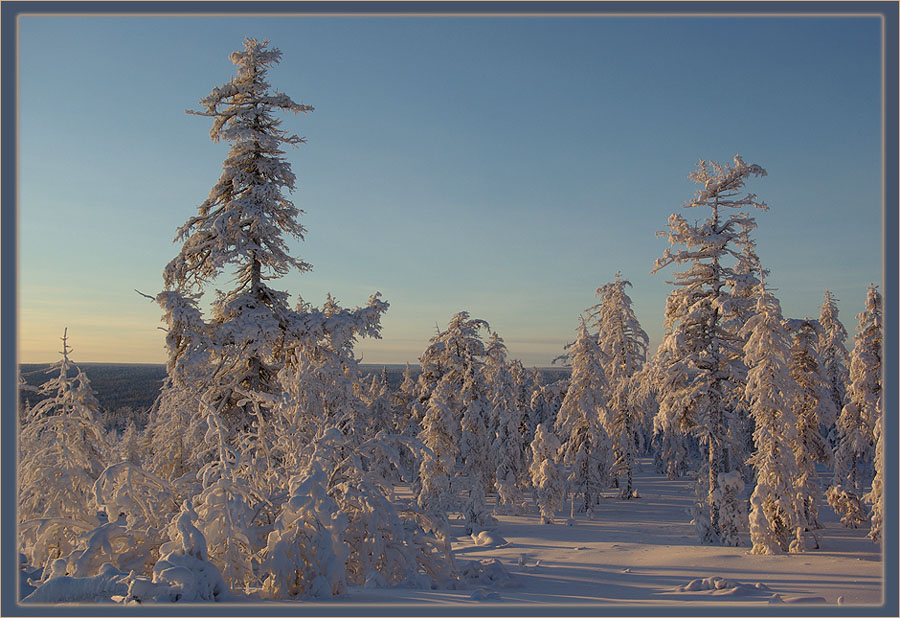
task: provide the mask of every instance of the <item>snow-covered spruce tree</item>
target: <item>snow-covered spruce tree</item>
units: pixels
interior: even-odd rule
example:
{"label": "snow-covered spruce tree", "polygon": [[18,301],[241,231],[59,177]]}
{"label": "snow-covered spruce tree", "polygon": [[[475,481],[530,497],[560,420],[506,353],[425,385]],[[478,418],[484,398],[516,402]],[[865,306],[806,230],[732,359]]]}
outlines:
{"label": "snow-covered spruce tree", "polygon": [[710,216],[693,224],[677,213],[669,218],[668,231],[659,233],[669,239],[671,245],[655,263],[654,273],[671,264],[684,265],[687,269],[675,273],[672,283],[675,287],[667,299],[665,350],[658,389],[659,413],[680,428],[697,436],[705,452],[698,479],[698,501],[695,516],[701,542],[734,545],[741,542],[730,527],[736,513],[722,511],[731,508],[721,502],[720,476],[732,470],[733,437],[742,431],[735,414],[746,369],[741,361],[743,340],[730,325],[729,303],[734,301],[733,291],[739,276],[737,266],[747,259],[752,242],[749,234],[756,226],[754,219],[742,211],[725,217],[721,210],[748,207],[768,209],[754,194],[741,194],[747,178],[767,174],[762,167],[746,163],[736,155],[733,164],[725,165],[701,160],[690,178],[702,186],[685,207],[710,208]]}
{"label": "snow-covered spruce tree", "polygon": [[114,431],[110,436],[111,446],[113,451],[113,455],[112,459],[120,461],[127,461],[140,467],[145,450],[145,438],[142,431],[138,429],[133,420],[129,420],[121,435],[117,435]]}
{"label": "snow-covered spruce tree", "polygon": [[496,523],[487,506],[485,492],[492,476],[492,463],[490,454],[491,438],[488,434],[487,428],[490,405],[487,389],[482,373],[482,366],[470,362],[466,369],[461,393],[462,413],[460,420],[460,442],[459,455],[461,462],[461,467],[455,484],[457,489],[465,492],[462,510],[465,520],[465,534],[477,533]]}
{"label": "snow-covered spruce tree", "polygon": [[[857,316],[859,322],[850,359],[849,386],[847,394],[849,402],[857,406],[864,421],[874,449],[874,428],[883,412],[881,408],[883,384],[882,367],[883,321],[882,297],[876,286],[870,285],[867,291],[865,310]],[[870,454],[869,461],[874,460]]]}
{"label": "snow-covered spruce tree", "polygon": [[[491,332],[485,344],[485,352],[483,376],[486,384],[490,391],[494,391],[492,386],[494,375],[501,367],[505,367],[507,363],[507,350],[502,338],[495,332]],[[493,437],[496,433],[498,426],[498,415],[492,405],[488,415],[488,419],[487,430],[489,435]]]}
{"label": "snow-covered spruce tree", "polygon": [[541,388],[540,374],[527,371],[519,359],[514,359],[508,362],[508,369],[514,384],[516,404],[521,418],[520,431],[523,437],[523,444],[525,448],[525,460],[529,458],[530,449],[527,447],[529,443],[537,424],[531,424],[536,418],[532,405],[534,393]]}
{"label": "snow-covered spruce tree", "polygon": [[[669,362],[665,340],[652,358],[641,370],[638,381],[637,398],[654,411],[652,422],[652,445],[654,456],[654,465],[657,472],[672,480],[682,478],[690,468],[693,461],[690,441],[691,437],[679,422],[673,410],[661,410],[659,402],[659,388],[667,379],[663,368],[668,366]],[[678,382],[668,382],[668,388],[682,388],[684,383],[683,379]]]}
{"label": "snow-covered spruce tree", "polygon": [[496,333],[492,333],[488,342],[485,369],[490,395],[490,403],[495,427],[493,431],[489,431],[491,463],[493,467],[499,510],[515,513],[520,511],[524,503],[524,498],[520,490],[525,472],[525,445],[521,431],[522,415],[517,401],[516,384],[506,361],[506,348],[502,339]]}
{"label": "snow-covered spruce tree", "polygon": [[509,373],[513,380],[516,398],[516,403],[525,424],[531,413],[531,400],[534,391],[540,388],[541,384],[539,374],[537,379],[525,369],[522,363],[519,359],[511,359],[507,364]]}
{"label": "snow-covered spruce tree", "polygon": [[844,526],[854,528],[864,525],[866,520],[865,508],[861,499],[865,485],[863,465],[871,446],[863,419],[855,405],[848,403],[842,411],[837,421],[837,443],[834,454],[834,473],[832,484],[826,491],[826,497],[829,504],[840,517]]}
{"label": "snow-covered spruce tree", "polygon": [[452,317],[445,331],[439,331],[430,341],[420,360],[422,371],[418,379],[419,403],[424,409],[420,439],[427,448],[421,462],[416,490],[418,505],[427,512],[443,517],[448,510],[462,511],[456,491],[461,488],[468,491],[471,479],[455,474],[457,459],[461,457],[461,423],[467,406],[462,393],[470,367],[477,366],[479,374],[486,350],[479,331],[490,329],[486,321],[470,318],[468,312],[459,312]]}
{"label": "snow-covered spruce tree", "polygon": [[21,548],[33,566],[44,566],[53,560],[67,555],[75,546],[76,536],[97,524],[95,505],[91,499],[94,482],[109,462],[110,452],[99,417],[99,407],[87,375],[71,361],[66,329],[62,338],[61,360],[48,368],[47,373],[56,374],[36,391],[45,398],[30,409],[19,433],[18,495],[18,515]]}
{"label": "snow-covered spruce tree", "polygon": [[[169,378],[182,373],[187,380],[186,386],[174,380],[163,390],[159,413],[175,415],[196,397],[215,410],[231,433],[248,428],[251,414],[236,391],[274,392],[279,388],[275,376],[285,361],[285,349],[295,317],[287,305],[287,294],[268,287],[265,281],[287,274],[290,270],[307,271],[311,266],[289,255],[284,237],[302,239],[306,229],[298,222],[300,212],[284,194],[294,189],[295,177],[281,147],[301,144],[305,140],[280,128],[281,121],[273,115],[278,111],[306,113],[313,107],[293,101],[289,96],[270,89],[265,77],[269,68],[280,61],[281,51],[268,47],[268,42],[247,38],[243,49],[230,55],[238,75],[200,101],[201,110],[187,112],[212,118],[211,140],[232,142],[219,179],[195,214],[178,231],[177,239],[183,243],[178,255],[163,269],[165,291],[156,296],[169,324]],[[218,293],[212,304],[211,322],[204,322],[196,309],[197,296],[228,268],[232,268],[233,289]],[[180,366],[198,362],[206,365],[206,370],[183,372]],[[180,419],[159,419],[170,426]],[[156,441],[157,448],[169,448]],[[168,400],[177,400],[175,407]]]}
{"label": "snow-covered spruce tree", "polygon": [[798,441],[796,421],[791,405],[796,389],[789,371],[790,342],[783,322],[779,301],[760,284],[756,314],[747,323],[741,331],[746,334],[745,357],[748,369],[745,397],[755,420],[754,442],[756,450],[750,460],[756,471],[756,486],[751,496],[750,529],[753,554],[770,554],[804,550],[802,535],[806,527],[803,517],[803,504],[798,495],[795,484],[800,475],[794,453],[794,446]]}
{"label": "snow-covered spruce tree", "polygon": [[847,401],[837,422],[838,440],[835,455],[835,471],[833,484],[826,493],[829,503],[841,517],[843,524],[849,527],[857,527],[863,524],[866,517],[860,501],[868,479],[866,464],[874,459],[874,427],[882,415],[882,349],[883,333],[882,298],[874,284],[868,288],[865,310],[857,316],[859,320],[854,347],[850,357],[850,383],[846,395]]}
{"label": "snow-covered spruce tree", "polygon": [[817,346],[824,376],[829,386],[829,394],[833,403],[833,417],[821,419],[827,429],[832,429],[845,403],[847,387],[849,380],[849,359],[845,345],[847,333],[838,316],[835,296],[827,289],[824,296],[825,300],[820,309],[819,322],[822,328]]}
{"label": "snow-covered spruce tree", "polygon": [[633,497],[632,473],[640,429],[644,421],[641,408],[636,405],[632,398],[634,377],[645,362],[649,338],[640,325],[631,305],[631,300],[625,291],[625,286],[632,285],[617,273],[614,281],[601,286],[596,292],[601,302],[588,309],[589,323],[598,331],[598,344],[602,353],[601,360],[610,389],[610,417],[607,429],[612,442],[615,459],[613,471],[620,490],[620,498],[627,499]]}
{"label": "snow-covered spruce tree", "polygon": [[[394,423],[394,433],[407,438],[413,438],[418,435],[420,428],[419,419],[415,418],[413,407],[417,402],[416,385],[411,366],[407,362],[403,375],[403,379],[399,389],[391,394],[392,407]],[[410,481],[415,476],[414,471],[418,469],[418,463],[409,449],[401,449],[400,458],[402,468],[410,472],[411,476]]]}
{"label": "snow-covered spruce tree", "polygon": [[555,428],[562,441],[563,463],[570,465],[569,489],[572,493],[572,511],[574,516],[574,496],[579,492],[582,497],[581,510],[586,511],[589,518],[593,518],[601,491],[609,485],[612,461],[610,440],[605,428],[609,423],[609,388],[601,362],[601,352],[595,334],[589,332],[584,321],[581,322],[577,339],[569,348],[568,354],[572,368],[571,382],[555,422]]}
{"label": "snow-covered spruce tree", "polygon": [[[803,509],[804,520],[811,530],[823,527],[818,522],[818,503],[824,496],[816,477],[815,463],[831,463],[831,449],[822,431],[828,419],[835,417],[829,386],[824,378],[816,347],[822,328],[816,320],[787,320],[784,325],[794,337],[790,352],[790,374],[796,385],[796,391],[792,406],[797,425],[797,441],[795,445],[795,455],[799,474],[795,484]],[[812,538],[818,547],[818,539]]]}
{"label": "snow-covered spruce tree", "polygon": [[530,447],[532,454],[529,470],[534,491],[534,497],[540,511],[542,523],[552,523],[553,518],[562,505],[565,498],[565,480],[557,462],[557,455],[561,446],[559,441],[546,424],[540,423],[535,431],[535,435]]}
{"label": "snow-covered spruce tree", "polygon": [[459,453],[459,421],[454,407],[456,394],[453,384],[448,381],[439,383],[429,396],[419,438],[427,449],[423,454],[419,469],[418,479],[417,503],[425,511],[440,517],[446,517],[447,511],[458,509],[458,501],[451,491],[451,481],[455,473],[456,460]]}
{"label": "snow-covered spruce tree", "polygon": [[390,395],[385,375],[378,376],[373,374],[369,383],[365,397],[368,419],[367,436],[371,437],[381,431],[393,433],[394,429],[394,421],[391,406]]}
{"label": "snow-covered spruce tree", "polygon": [[875,542],[880,542],[883,536],[884,520],[884,467],[885,463],[884,446],[884,418],[883,414],[877,419],[874,431],[875,437],[875,475],[872,482],[871,490],[863,498],[872,505],[871,514],[871,526],[868,536]]}
{"label": "snow-covered spruce tree", "polygon": [[[519,477],[519,487],[524,493],[532,486],[528,469],[531,458],[531,450],[529,446],[539,418],[543,418],[546,407],[554,404],[537,403],[536,395],[542,388],[543,379],[537,367],[528,372],[519,359],[512,359],[507,365],[514,384],[515,399],[520,419],[519,428],[523,450],[522,459],[522,473]],[[555,402],[550,423],[552,425],[562,399],[562,395]],[[543,409],[536,411],[533,404],[537,404]]]}
{"label": "snow-covered spruce tree", "polygon": [[398,390],[394,394],[393,404],[395,423],[395,431],[403,435],[414,435],[417,423],[415,418],[413,418],[411,408],[412,404],[416,399],[416,381],[413,377],[412,369],[409,363],[406,364],[403,374],[403,379]]}
{"label": "snow-covered spruce tree", "polygon": [[[367,422],[366,431],[362,438],[363,442],[378,437],[379,441],[387,442],[398,439],[399,435],[395,433],[395,424],[386,372],[384,366],[380,375],[372,374],[365,391],[361,394],[366,406]],[[400,480],[399,460],[394,461],[389,457],[378,456],[372,463],[374,473],[388,481],[388,496],[393,497],[393,483]]]}

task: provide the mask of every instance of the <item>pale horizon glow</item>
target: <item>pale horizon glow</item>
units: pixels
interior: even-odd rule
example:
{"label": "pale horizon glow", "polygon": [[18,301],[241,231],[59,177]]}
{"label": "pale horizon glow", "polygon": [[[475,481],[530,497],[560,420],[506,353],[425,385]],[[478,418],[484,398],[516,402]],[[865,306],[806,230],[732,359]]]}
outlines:
{"label": "pale horizon glow", "polygon": [[653,353],[662,338],[665,302],[675,270],[648,273],[668,242],[654,236],[674,211],[696,220],[706,213],[680,210],[697,188],[687,177],[700,157],[728,163],[737,152],[769,173],[747,184],[771,209],[755,213],[757,250],[786,317],[817,317],[826,287],[834,293],[851,342],[869,283],[882,283],[882,161],[881,20],[875,17],[684,18],[574,18],[152,17],[20,17],[18,358],[21,363],[56,362],[66,327],[74,362],[165,363],[160,308],[133,290],[153,295],[162,289],[162,269],[179,249],[171,240],[216,182],[228,145],[208,140],[209,121],[183,112],[235,73],[226,56],[247,36],[268,39],[284,53],[281,64],[270,72],[271,87],[317,108],[307,116],[283,117],[284,126],[309,141],[286,155],[298,180],[293,202],[304,211],[305,241],[288,243],[293,254],[313,264],[313,271],[273,281],[271,286],[320,305],[329,291],[345,306],[359,306],[378,290],[389,303],[381,340],[361,340],[355,350],[364,363],[416,363],[430,337],[460,310],[487,321],[526,366],[549,366],[575,334],[579,313],[596,302],[593,291],[621,271]]}

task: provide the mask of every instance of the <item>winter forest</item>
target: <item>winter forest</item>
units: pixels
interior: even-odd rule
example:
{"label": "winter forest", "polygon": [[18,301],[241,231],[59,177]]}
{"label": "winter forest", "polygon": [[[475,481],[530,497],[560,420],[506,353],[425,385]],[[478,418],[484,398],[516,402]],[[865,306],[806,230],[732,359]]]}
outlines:
{"label": "winter forest", "polygon": [[[566,568],[588,567],[605,603],[880,603],[884,521],[883,310],[879,286],[871,284],[865,299],[839,299],[866,307],[851,324],[827,289],[817,318],[784,316],[755,241],[758,213],[765,211],[765,168],[738,155],[726,162],[700,160],[689,175],[697,189],[660,227],[668,247],[641,266],[668,280],[663,340],[656,350],[634,312],[625,275],[597,283],[596,304],[572,317],[573,341],[561,350],[554,378],[509,357],[502,334],[461,305],[393,388],[385,373],[365,375],[354,347],[362,338],[378,338],[390,301],[374,290],[362,306],[346,307],[329,295],[320,307],[278,286],[281,276],[310,269],[286,244],[308,234],[292,200],[296,178],[284,153],[306,142],[281,123],[315,111],[267,82],[267,71],[283,59],[269,42],[250,38],[230,56],[236,74],[188,111],[208,123],[210,139],[229,145],[220,177],[177,233],[177,252],[162,270],[162,290],[147,297],[161,310],[167,356],[165,382],[147,417],[109,428],[88,377],[77,365],[78,331],[61,332],[60,357],[36,392],[42,399],[19,410],[17,492],[21,603],[103,603],[129,605],[182,602],[425,603],[521,603],[597,601],[590,596],[564,598],[558,588],[582,585]],[[645,573],[647,582],[625,592],[624,580]],[[824,575],[807,587],[806,569]],[[667,564],[669,577],[650,571]]]}

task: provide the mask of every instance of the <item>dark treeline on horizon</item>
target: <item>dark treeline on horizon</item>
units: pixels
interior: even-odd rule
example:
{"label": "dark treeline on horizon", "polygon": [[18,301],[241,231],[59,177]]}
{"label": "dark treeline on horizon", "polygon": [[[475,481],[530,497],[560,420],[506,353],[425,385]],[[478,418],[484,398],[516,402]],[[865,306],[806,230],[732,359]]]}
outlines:
{"label": "dark treeline on horizon", "polygon": [[[139,415],[146,415],[159,393],[166,374],[165,364],[118,363],[79,363],[77,365],[87,374],[102,409],[109,412],[124,408],[130,408]],[[379,374],[385,367],[390,390],[396,391],[402,382],[406,364],[391,364],[365,363],[360,366],[362,376],[368,380],[372,374]],[[19,365],[20,375],[28,386],[36,388],[48,380],[49,376],[46,372],[51,363],[24,363]],[[540,370],[545,384],[559,379],[561,373],[570,371],[565,367],[541,367]],[[37,392],[20,388],[19,403],[33,405],[44,399]],[[421,372],[418,363],[410,363],[414,378]]]}

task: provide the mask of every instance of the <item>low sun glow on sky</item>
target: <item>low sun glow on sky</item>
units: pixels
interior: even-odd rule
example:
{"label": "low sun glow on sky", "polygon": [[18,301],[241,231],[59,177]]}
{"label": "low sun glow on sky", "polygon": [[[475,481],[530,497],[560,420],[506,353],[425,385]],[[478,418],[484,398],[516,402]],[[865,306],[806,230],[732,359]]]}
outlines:
{"label": "low sun glow on sky", "polygon": [[[579,313],[595,303],[594,290],[620,272],[630,281],[635,310],[655,349],[661,338],[664,308],[673,272],[649,273],[668,242],[654,235],[696,190],[687,177],[700,157],[729,163],[736,153],[766,168],[769,176],[747,182],[771,210],[756,213],[758,253],[787,317],[817,317],[826,287],[836,294],[844,324],[852,336],[868,285],[882,279],[881,22],[875,17],[706,18],[140,17],[20,17],[18,360],[54,362],[66,326],[75,362],[165,362],[160,308],[134,291],[153,295],[162,289],[162,268],[176,253],[175,230],[194,213],[216,180],[229,145],[208,140],[209,120],[183,113],[234,73],[227,56],[246,36],[269,39],[284,55],[268,79],[274,88],[317,108],[308,115],[284,117],[284,126],[309,141],[286,154],[299,181],[292,201],[304,211],[305,241],[289,243],[292,253],[313,264],[314,271],[270,284],[318,305],[329,291],[344,305],[359,306],[376,290],[390,303],[381,341],[361,341],[356,350],[366,363],[416,362],[431,335],[461,309],[491,324],[525,365],[548,365],[574,336]],[[689,220],[706,215],[684,210]]]}

